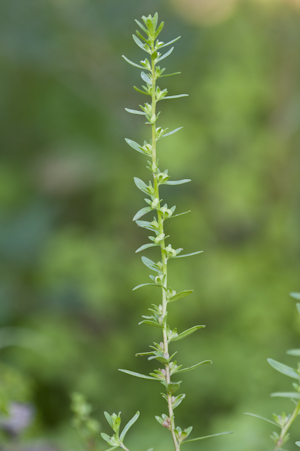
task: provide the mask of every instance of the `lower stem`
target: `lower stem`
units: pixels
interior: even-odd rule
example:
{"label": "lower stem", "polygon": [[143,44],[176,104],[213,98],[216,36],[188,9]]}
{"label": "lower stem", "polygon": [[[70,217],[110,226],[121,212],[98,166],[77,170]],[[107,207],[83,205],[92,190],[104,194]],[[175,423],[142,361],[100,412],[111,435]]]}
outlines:
{"label": "lower stem", "polygon": [[300,401],[299,401],[290,418],[286,424],[282,429],[279,440],[278,441],[274,450],[274,451],[278,451],[281,447],[283,443],[285,437],[294,420],[295,420],[300,411]]}

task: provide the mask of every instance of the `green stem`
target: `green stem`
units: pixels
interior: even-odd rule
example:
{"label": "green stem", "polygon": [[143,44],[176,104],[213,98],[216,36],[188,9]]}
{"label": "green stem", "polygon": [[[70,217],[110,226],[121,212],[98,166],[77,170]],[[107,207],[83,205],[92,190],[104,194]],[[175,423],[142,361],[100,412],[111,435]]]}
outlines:
{"label": "green stem", "polygon": [[282,429],[279,440],[278,441],[274,450],[275,451],[276,451],[280,450],[286,436],[286,433],[287,435],[289,429],[296,418],[300,411],[300,401],[299,401],[290,418],[286,424]]}
{"label": "green stem", "polygon": [[[165,249],[165,239],[161,243],[162,272],[164,279],[164,288],[162,288],[162,316],[164,320],[163,336],[164,352],[165,356],[169,356],[167,329],[167,321],[166,321],[168,312],[167,309],[167,255]],[[156,146],[156,125],[154,121],[152,124],[152,166],[153,170],[154,192],[155,198],[160,199],[159,194],[159,186],[157,178],[157,169]],[[172,395],[167,392],[168,409],[170,421],[170,431],[172,435],[175,451],[180,451],[180,446],[175,435],[175,424],[172,400]],[[155,93],[156,89],[155,66],[153,58],[152,59],[152,118],[154,118],[156,114],[156,95]],[[162,213],[159,211],[160,207],[160,203],[159,201],[157,207],[158,209],[157,214],[160,234],[164,234],[164,222]],[[169,364],[165,364],[165,371],[166,372],[165,379],[168,385],[171,381],[170,368]],[[154,40],[152,46],[152,51],[154,51]]]}

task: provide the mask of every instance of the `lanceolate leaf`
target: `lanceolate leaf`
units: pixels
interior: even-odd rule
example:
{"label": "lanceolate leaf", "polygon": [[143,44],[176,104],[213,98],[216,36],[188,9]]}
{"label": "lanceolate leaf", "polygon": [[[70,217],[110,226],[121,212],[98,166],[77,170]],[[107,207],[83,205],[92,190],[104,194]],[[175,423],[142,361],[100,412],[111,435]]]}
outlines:
{"label": "lanceolate leaf", "polygon": [[108,413],[108,412],[105,411],[104,414],[105,417],[110,426],[113,428],[113,422],[111,417]]}
{"label": "lanceolate leaf", "polygon": [[118,370],[122,372],[130,375],[133,376],[140,378],[152,380],[157,380],[157,378],[150,376],[139,373],[138,373],[123,369],[120,369]]}
{"label": "lanceolate leaf", "polygon": [[146,266],[150,269],[156,271],[160,273],[160,271],[157,266],[153,261],[148,258],[144,256],[142,256],[141,259],[142,261],[145,265]]}
{"label": "lanceolate leaf", "polygon": [[176,129],[175,129],[172,131],[162,135],[161,138],[169,136],[175,133],[183,128],[184,127],[180,127]]}
{"label": "lanceolate leaf", "polygon": [[120,436],[120,440],[123,441],[126,434],[132,425],[136,422],[139,417],[140,413],[141,412],[137,411],[133,418],[126,424]]}
{"label": "lanceolate leaf", "polygon": [[193,292],[193,290],[184,290],[186,291],[182,291],[178,293],[177,293],[173,296],[168,299],[168,302],[172,302],[178,300],[187,296]]}
{"label": "lanceolate leaf", "polygon": [[179,370],[175,372],[177,373],[181,373],[193,370],[194,369],[201,365],[206,364],[212,364],[212,361],[211,360],[207,360],[205,361],[199,362],[199,363],[194,365],[190,367],[179,369]]}
{"label": "lanceolate leaf", "polygon": [[193,327],[189,329],[188,329],[181,333],[176,337],[171,339],[170,341],[178,341],[184,338],[193,333],[199,329],[207,327],[204,325],[198,325]]}
{"label": "lanceolate leaf", "polygon": [[148,75],[143,72],[141,72],[141,77],[143,80],[144,81],[149,84],[151,84],[151,80]]}
{"label": "lanceolate leaf", "polygon": [[137,220],[136,223],[138,226],[149,230],[151,231],[155,231],[156,230],[154,226],[148,221],[141,221]]}
{"label": "lanceolate leaf", "polygon": [[187,440],[182,443],[182,445],[187,443],[196,441],[205,439],[214,437],[222,435],[231,434],[234,432],[232,431],[227,431],[229,432],[224,432],[211,435],[207,436],[200,437],[193,439]]}
{"label": "lanceolate leaf", "polygon": [[145,244],[143,245],[134,252],[137,253],[141,251],[151,247],[155,247],[159,246],[159,244],[153,243],[148,243],[150,244]]}
{"label": "lanceolate leaf", "polygon": [[276,392],[271,394],[271,397],[280,397],[292,399],[296,399],[300,400],[300,393],[294,392]]}
{"label": "lanceolate leaf", "polygon": [[174,215],[173,214],[171,218],[173,218],[184,215],[191,212],[191,210],[188,211]]}
{"label": "lanceolate leaf", "polygon": [[143,66],[140,65],[133,62],[126,57],[127,56],[122,55],[122,56],[127,62],[133,66],[143,69],[144,69]]}
{"label": "lanceolate leaf", "polygon": [[146,44],[145,44],[141,41],[133,34],[132,36],[136,44],[143,50],[147,52],[148,52],[149,46]]}
{"label": "lanceolate leaf", "polygon": [[157,62],[162,60],[167,57],[173,52],[174,48],[173,46],[169,51],[162,55],[157,59]]}
{"label": "lanceolate leaf", "polygon": [[181,74],[181,72],[176,72],[174,73],[168,74],[164,74],[160,76],[160,78],[165,77],[176,75]]}
{"label": "lanceolate leaf", "polygon": [[287,354],[296,356],[300,356],[300,349],[291,349],[293,350],[289,350],[288,349]]}
{"label": "lanceolate leaf", "polygon": [[139,189],[143,192],[147,194],[148,194],[147,187],[148,189],[148,187],[145,182],[144,182],[140,179],[136,177],[134,177],[134,182],[138,189]]}
{"label": "lanceolate leaf", "polygon": [[142,111],[136,110],[125,108],[126,111],[132,114],[140,115],[144,115],[146,114]]}
{"label": "lanceolate leaf", "polygon": [[295,299],[300,301],[300,293],[298,292],[291,292],[290,295],[292,297]]}
{"label": "lanceolate leaf", "polygon": [[168,99],[172,99],[184,97],[188,96],[188,94],[182,94],[180,95],[170,96],[166,96],[161,100]]}
{"label": "lanceolate leaf", "polygon": [[295,379],[299,379],[300,378],[300,374],[299,374],[292,368],[288,366],[276,361],[272,359],[267,359],[268,363],[276,370],[283,374],[293,378]]}
{"label": "lanceolate leaf", "polygon": [[160,46],[159,47],[159,48],[163,48],[164,47],[172,44],[181,38],[181,36],[178,37]]}
{"label": "lanceolate leaf", "polygon": [[202,253],[204,252],[202,251],[196,251],[198,252],[190,253],[191,254],[178,255],[172,258],[183,258],[195,255]]}
{"label": "lanceolate leaf", "polygon": [[142,150],[140,145],[134,141],[130,139],[126,138],[125,139],[125,140],[129,146],[133,148],[135,150],[145,155],[145,152]]}
{"label": "lanceolate leaf", "polygon": [[164,183],[167,185],[178,185],[190,182],[192,180],[190,179],[181,179],[183,180],[175,181],[171,181],[169,180]]}
{"label": "lanceolate leaf", "polygon": [[276,423],[268,419],[258,415],[250,413],[245,413],[245,415],[247,415],[255,417],[265,421],[274,425],[280,428],[280,426]]}
{"label": "lanceolate leaf", "polygon": [[152,208],[150,207],[145,207],[143,208],[137,212],[133,219],[133,221],[135,221],[140,218],[144,215],[152,210]]}
{"label": "lanceolate leaf", "polygon": [[159,286],[158,284],[154,283],[143,283],[145,284],[141,284],[133,288],[132,291],[134,291],[142,287],[147,286]]}

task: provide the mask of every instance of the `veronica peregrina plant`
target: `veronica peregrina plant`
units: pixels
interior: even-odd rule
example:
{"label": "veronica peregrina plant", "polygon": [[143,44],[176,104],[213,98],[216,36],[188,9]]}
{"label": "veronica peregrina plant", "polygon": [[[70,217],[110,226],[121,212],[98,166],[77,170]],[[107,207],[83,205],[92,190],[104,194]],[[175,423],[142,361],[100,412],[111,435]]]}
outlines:
{"label": "veronica peregrina plant", "polygon": [[[148,56],[138,64],[123,56],[126,61],[133,66],[141,69],[141,77],[144,83],[142,88],[133,88],[149,99],[138,110],[125,108],[129,113],[144,116],[147,125],[151,127],[151,136],[141,144],[127,138],[126,142],[132,148],[148,158],[148,168],[153,179],[147,183],[136,177],[134,181],[138,189],[146,195],[145,201],[147,205],[140,209],[133,218],[137,225],[151,232],[148,242],[135,251],[140,252],[155,246],[160,252],[160,260],[155,262],[144,256],[141,261],[152,272],[150,276],[151,282],[138,285],[133,290],[150,285],[157,287],[161,293],[161,298],[158,302],[151,305],[150,312],[140,323],[149,325],[159,329],[161,335],[157,342],[150,346],[151,350],[137,354],[159,362],[159,367],[148,375],[138,373],[124,369],[119,370],[135,377],[151,380],[163,385],[165,391],[162,395],[167,404],[166,412],[156,417],[157,422],[169,431],[172,437],[175,451],[179,451],[182,444],[227,433],[216,434],[209,436],[187,439],[192,431],[192,426],[184,429],[178,426],[175,420],[174,410],[180,405],[185,398],[185,394],[177,394],[182,381],[174,380],[174,376],[194,369],[212,361],[206,360],[185,368],[174,360],[176,352],[170,350],[170,345],[205,327],[201,325],[194,326],[180,333],[168,324],[168,313],[170,304],[191,294],[193,290],[187,290],[176,292],[168,283],[168,263],[170,259],[177,259],[199,254],[201,251],[183,255],[181,247],[176,249],[166,240],[170,237],[165,234],[165,221],[189,212],[175,214],[175,206],[170,207],[161,200],[160,187],[164,185],[179,185],[191,181],[187,179],[176,181],[171,180],[167,170],[159,170],[157,154],[158,141],[179,131],[181,127],[171,131],[164,129],[157,125],[160,113],[157,108],[158,102],[187,96],[184,94],[169,96],[167,89],[161,89],[157,83],[158,79],[176,74],[166,74],[165,69],[160,66],[160,62],[170,55],[175,47],[171,47],[164,53],[164,48],[169,46],[179,39],[178,37],[166,43],[162,42],[158,38],[164,26],[163,22],[158,25],[158,17],[157,12],[154,16],[142,17],[143,23],[136,21],[140,29],[133,37],[135,42]],[[121,415],[105,413],[106,418],[114,432],[113,437],[102,433],[102,437],[106,440],[112,450],[118,447],[128,451],[124,443],[124,438],[129,428],[138,419],[139,411],[120,433]],[[155,217],[149,221],[140,219],[149,212]]]}
{"label": "veronica peregrina plant", "polygon": [[[293,412],[287,416],[284,412],[280,415],[273,414],[273,421],[260,416],[248,413],[246,414],[249,415],[254,416],[270,423],[274,425],[280,429],[280,433],[276,432],[272,432],[271,438],[275,443],[274,451],[285,450],[281,447],[289,440],[289,430],[292,424],[300,413],[300,361],[298,364],[298,368],[296,369],[276,361],[272,359],[268,359],[268,363],[276,370],[281,373],[297,381],[293,383],[294,392],[277,392],[272,394],[273,397],[281,397],[290,399],[295,405]],[[300,349],[294,349],[287,351],[287,354],[300,357]],[[291,296],[300,301],[300,293],[291,293]],[[300,315],[300,303],[297,303],[297,309]],[[300,448],[300,441],[296,441],[296,445]]]}

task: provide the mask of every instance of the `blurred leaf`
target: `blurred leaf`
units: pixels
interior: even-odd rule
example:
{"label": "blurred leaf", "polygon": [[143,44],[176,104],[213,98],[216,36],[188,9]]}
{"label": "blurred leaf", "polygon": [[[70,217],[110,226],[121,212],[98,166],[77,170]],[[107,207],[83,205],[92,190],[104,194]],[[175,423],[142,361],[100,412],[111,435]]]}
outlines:
{"label": "blurred leaf", "polygon": [[182,445],[187,443],[196,441],[205,439],[214,437],[222,435],[231,434],[234,432],[232,431],[227,431],[229,432],[224,432],[211,435],[207,436],[200,437],[193,439],[188,440],[183,442]]}
{"label": "blurred leaf", "polygon": [[142,111],[136,110],[125,108],[126,111],[132,114],[141,115],[145,116],[144,115],[146,114]]}
{"label": "blurred leaf", "polygon": [[289,350],[288,349],[287,354],[296,356],[300,356],[300,349],[291,349],[293,350]]}
{"label": "blurred leaf", "polygon": [[141,251],[151,247],[155,247],[159,246],[159,244],[152,243],[146,244],[143,245],[134,252],[137,253]]}
{"label": "blurred leaf", "polygon": [[167,57],[173,52],[174,48],[173,46],[170,50],[158,58],[157,61],[158,62],[166,58]]}
{"label": "blurred leaf", "polygon": [[124,373],[129,374],[129,375],[144,379],[154,380],[158,380],[156,378],[146,375],[139,373],[138,373],[123,369],[120,369],[118,370]]}
{"label": "blurred leaf", "polygon": [[170,341],[178,341],[188,336],[193,333],[199,329],[205,328],[207,326],[203,325],[196,325],[198,326],[191,327],[191,328],[186,330],[178,335],[178,336],[171,339]]}
{"label": "blurred leaf", "polygon": [[172,302],[178,300],[187,296],[191,294],[195,290],[186,290],[175,294],[175,295],[170,297],[169,299],[168,297],[168,302]]}
{"label": "blurred leaf", "polygon": [[126,434],[132,425],[136,422],[139,417],[140,413],[138,410],[131,420],[127,423],[122,432],[120,436],[120,440],[123,441]]}
{"label": "blurred leaf", "polygon": [[174,257],[171,258],[183,258],[195,255],[202,253],[204,252],[202,251],[196,251],[198,252],[194,252],[189,254],[179,255],[177,255]]}
{"label": "blurred leaf", "polygon": [[127,62],[133,66],[143,69],[143,66],[140,65],[133,62],[126,57],[127,56],[122,55],[122,56]]}
{"label": "blurred leaf", "polygon": [[280,397],[292,399],[299,399],[300,401],[300,393],[292,392],[276,392],[271,394],[271,397]]}
{"label": "blurred leaf", "polygon": [[135,216],[133,217],[133,221],[135,221],[143,216],[147,213],[153,210],[152,209],[151,207],[145,207],[143,208],[137,212]]}
{"label": "blurred leaf", "polygon": [[267,359],[268,362],[274,369],[283,374],[293,378],[298,379],[300,378],[300,375],[292,368],[288,366],[269,358],[270,359]]}
{"label": "blurred leaf", "polygon": [[[177,181],[173,181],[167,180],[169,181],[164,182],[164,184],[169,185],[179,185],[187,183],[191,181],[190,179],[184,179]],[[182,214],[184,214],[183,212]]]}
{"label": "blurred leaf", "polygon": [[245,413],[245,415],[247,415],[255,417],[265,421],[274,425],[280,428],[280,426],[276,423],[268,419],[258,415],[250,413]]}
{"label": "blurred leaf", "polygon": [[178,369],[180,370],[176,371],[176,375],[178,373],[181,373],[193,370],[194,369],[195,369],[201,365],[206,364],[212,364],[212,361],[210,360],[207,360],[200,362],[192,366],[186,368]]}

